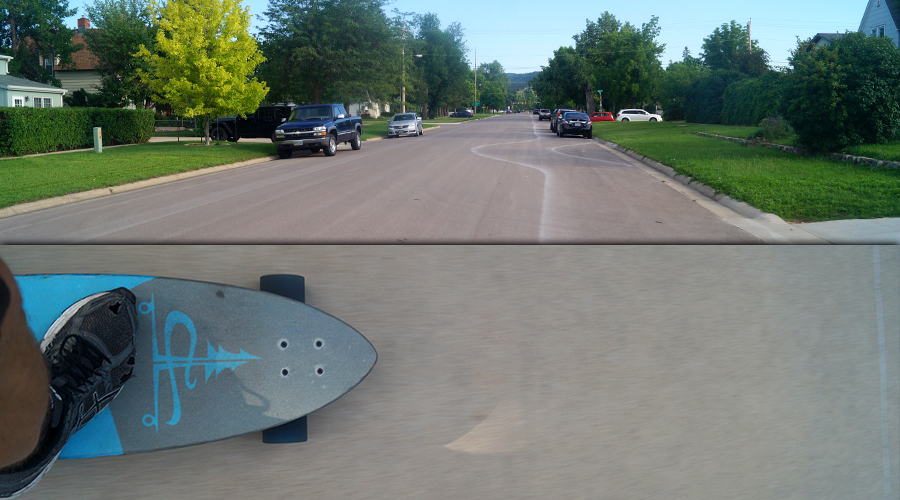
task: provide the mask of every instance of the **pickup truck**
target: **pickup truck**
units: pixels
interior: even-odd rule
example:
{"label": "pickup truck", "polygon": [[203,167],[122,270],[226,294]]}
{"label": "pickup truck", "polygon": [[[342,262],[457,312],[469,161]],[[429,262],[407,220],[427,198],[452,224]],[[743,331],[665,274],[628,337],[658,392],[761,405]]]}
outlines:
{"label": "pickup truck", "polygon": [[362,119],[358,117],[350,117],[341,104],[319,104],[294,107],[286,120],[276,128],[271,139],[276,145],[278,156],[282,159],[290,158],[293,151],[308,150],[314,153],[322,150],[327,157],[335,155],[338,143],[350,143],[353,150],[361,149]]}
{"label": "pickup truck", "polygon": [[292,110],[292,106],[283,106],[269,105],[260,107],[255,111],[244,118],[240,117],[228,117],[215,119],[210,124],[210,135],[212,140],[237,142],[240,138],[271,138],[275,128],[287,118]]}

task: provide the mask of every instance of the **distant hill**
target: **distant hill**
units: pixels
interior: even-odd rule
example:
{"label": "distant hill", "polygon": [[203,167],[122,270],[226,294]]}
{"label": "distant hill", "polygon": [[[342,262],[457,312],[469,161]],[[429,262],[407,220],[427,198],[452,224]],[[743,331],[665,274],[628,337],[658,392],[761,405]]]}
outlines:
{"label": "distant hill", "polygon": [[522,74],[514,73],[506,73],[510,80],[509,91],[512,92],[517,92],[522,90],[528,86],[528,82],[540,72],[536,71],[529,73]]}

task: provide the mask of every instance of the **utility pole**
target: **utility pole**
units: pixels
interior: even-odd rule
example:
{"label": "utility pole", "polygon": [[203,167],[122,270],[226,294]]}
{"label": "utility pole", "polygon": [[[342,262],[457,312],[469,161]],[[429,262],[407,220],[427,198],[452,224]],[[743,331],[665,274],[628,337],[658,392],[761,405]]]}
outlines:
{"label": "utility pole", "polygon": [[751,29],[752,17],[748,22],[747,28],[748,30],[748,48],[752,53],[752,42]]}
{"label": "utility pole", "polygon": [[402,71],[401,94],[401,103],[402,113],[406,113],[405,88],[405,37],[406,31],[404,27],[402,38]]}
{"label": "utility pole", "polygon": [[474,91],[474,96],[475,98],[473,102],[473,115],[477,113],[477,48],[475,48],[474,51],[475,66]]}

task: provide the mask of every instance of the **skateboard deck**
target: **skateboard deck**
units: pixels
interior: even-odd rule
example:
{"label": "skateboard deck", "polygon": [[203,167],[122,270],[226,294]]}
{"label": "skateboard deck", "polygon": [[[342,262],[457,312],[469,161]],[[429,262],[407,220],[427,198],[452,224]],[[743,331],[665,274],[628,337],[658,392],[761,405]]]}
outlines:
{"label": "skateboard deck", "polygon": [[136,295],[138,326],[135,336],[136,364],[132,375],[116,399],[67,442],[59,458],[79,458],[136,453],[198,444],[255,432],[295,420],[340,398],[363,380],[372,369],[378,357],[374,348],[360,333],[337,318],[295,300],[256,290],[198,281],[131,275],[17,275],[29,326],[39,342],[53,321],[69,306],[87,295],[124,286]]}

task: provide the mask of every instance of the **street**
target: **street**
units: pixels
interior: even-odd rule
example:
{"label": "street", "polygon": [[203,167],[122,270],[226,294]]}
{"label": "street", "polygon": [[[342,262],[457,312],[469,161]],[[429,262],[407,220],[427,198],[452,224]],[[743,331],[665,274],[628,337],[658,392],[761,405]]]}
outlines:
{"label": "street", "polygon": [[550,132],[548,123],[524,112],[459,124],[446,124],[421,136],[364,142],[361,151],[351,151],[349,145],[340,146],[337,156],[299,154],[295,158],[264,163],[168,183],[0,219],[0,243],[546,243],[705,243],[709,244],[762,243],[760,239],[702,206],[703,196],[685,195],[639,168],[631,158],[581,137],[558,138]]}
{"label": "street", "polygon": [[0,254],[15,273],[133,273],[207,280],[254,288],[262,274],[295,273],[307,276],[306,302],[347,322],[367,337],[379,352],[372,374],[346,396],[309,416],[309,442],[289,445],[264,445],[259,433],[193,447],[144,454],[57,462],[35,489],[21,498],[164,499],[180,498],[567,499],[895,499],[900,475],[900,253],[897,246],[219,246],[79,246],[0,246]]}

